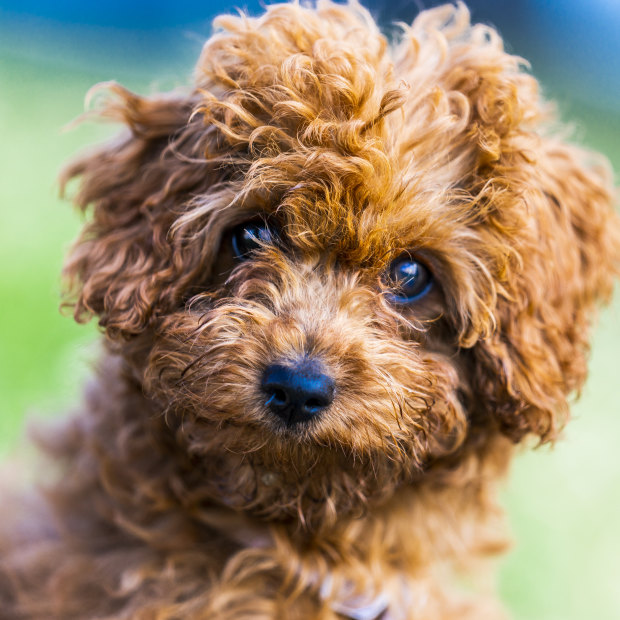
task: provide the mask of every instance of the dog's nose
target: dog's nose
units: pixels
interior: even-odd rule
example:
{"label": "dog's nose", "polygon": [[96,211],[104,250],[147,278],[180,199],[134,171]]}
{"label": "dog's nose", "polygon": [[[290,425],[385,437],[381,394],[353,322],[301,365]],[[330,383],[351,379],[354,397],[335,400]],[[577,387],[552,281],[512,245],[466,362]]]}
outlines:
{"label": "dog's nose", "polygon": [[304,359],[292,365],[272,364],[266,368],[261,383],[261,388],[267,397],[265,405],[289,426],[308,421],[315,417],[330,405],[333,400],[335,384],[333,379],[325,373],[321,364],[315,360],[309,359]]}

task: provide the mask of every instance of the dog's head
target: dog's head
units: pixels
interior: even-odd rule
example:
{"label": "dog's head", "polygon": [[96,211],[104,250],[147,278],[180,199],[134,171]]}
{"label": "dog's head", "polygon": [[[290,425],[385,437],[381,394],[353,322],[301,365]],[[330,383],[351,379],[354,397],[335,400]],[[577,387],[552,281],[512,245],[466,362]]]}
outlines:
{"label": "dog's head", "polygon": [[392,494],[397,486],[428,474],[497,436],[553,438],[566,417],[566,400],[584,381],[590,317],[596,302],[609,296],[618,265],[617,224],[611,205],[610,173],[601,160],[553,136],[549,107],[538,98],[536,81],[522,70],[519,59],[503,53],[500,37],[486,26],[471,26],[463,5],[424,12],[390,47],[366,12],[355,4],[345,6],[322,2],[317,9],[278,4],[260,18],[222,17],[196,69],[196,87],[191,93],[139,97],[113,84],[103,113],[125,123],[129,130],[112,143],[72,164],[66,175],[83,177],[77,202],[83,209],[92,204],[92,215],[66,266],[78,320],[95,314],[111,340],[140,366],[146,391],[165,410],[178,440],[203,471],[208,496],[271,517],[320,515],[325,520]]}

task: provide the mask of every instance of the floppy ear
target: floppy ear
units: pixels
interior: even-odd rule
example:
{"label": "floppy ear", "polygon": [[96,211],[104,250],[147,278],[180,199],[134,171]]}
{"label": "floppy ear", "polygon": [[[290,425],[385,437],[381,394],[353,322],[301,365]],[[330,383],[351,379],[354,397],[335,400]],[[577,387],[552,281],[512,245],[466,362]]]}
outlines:
{"label": "floppy ear", "polygon": [[553,439],[568,416],[567,398],[581,388],[585,379],[591,323],[597,303],[610,300],[614,279],[620,271],[620,222],[613,209],[614,193],[608,163],[590,153],[550,138],[541,138],[530,156],[529,165],[520,166],[522,178],[512,180],[523,188],[517,208],[521,210],[520,230],[514,231],[513,238],[518,261],[514,261],[504,283],[505,294],[499,297],[497,311],[497,328],[493,335],[476,345],[473,352],[476,358],[474,383],[479,403],[488,403],[502,431],[516,440],[529,433],[537,434],[543,441]]}
{"label": "floppy ear", "polygon": [[185,274],[181,269],[169,233],[172,224],[179,215],[182,204],[209,185],[213,180],[205,164],[203,146],[200,141],[206,132],[202,120],[191,118],[195,102],[189,97],[173,96],[139,97],[115,84],[105,86],[114,97],[107,100],[100,114],[126,124],[127,130],[110,143],[77,159],[66,168],[61,177],[62,188],[72,177],[82,177],[75,202],[83,212],[92,205],[89,220],[71,251],[64,269],[68,291],[67,305],[73,306],[75,319],[81,322],[97,314],[101,326],[113,337],[136,334],[143,330],[153,315],[178,302],[180,288],[192,270],[193,264],[185,265]]}
{"label": "floppy ear", "polygon": [[400,63],[421,94],[425,85],[439,83],[449,96],[442,101],[450,116],[442,113],[441,91],[433,92],[432,107],[413,97],[407,109],[416,133],[403,143],[409,148],[421,148],[417,162],[432,161],[454,175],[462,165],[462,185],[475,198],[469,209],[476,246],[474,252],[484,269],[472,264],[469,287],[483,303],[479,307],[463,305],[458,323],[464,326],[458,336],[471,394],[466,394],[473,424],[491,424],[515,440],[533,432],[543,440],[553,439],[568,415],[567,399],[581,388],[585,379],[591,325],[597,303],[607,301],[620,268],[620,222],[613,209],[614,193],[610,168],[605,160],[550,135],[554,121],[553,109],[539,97],[537,82],[523,70],[521,59],[505,53],[500,36],[486,25],[470,26],[468,10],[459,2],[422,13],[402,40]]}

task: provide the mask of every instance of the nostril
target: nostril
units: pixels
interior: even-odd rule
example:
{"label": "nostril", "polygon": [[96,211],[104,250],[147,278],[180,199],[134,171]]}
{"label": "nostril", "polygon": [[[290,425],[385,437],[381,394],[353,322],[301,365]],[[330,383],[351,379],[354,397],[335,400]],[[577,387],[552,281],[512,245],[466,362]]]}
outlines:
{"label": "nostril", "polygon": [[305,410],[313,413],[325,408],[331,403],[327,398],[318,398],[314,397],[316,398],[311,398],[306,401],[303,406]]}
{"label": "nostril", "polygon": [[289,404],[289,398],[285,390],[277,388],[266,389],[267,393],[268,399],[265,404],[267,407],[274,406],[279,406],[284,407]]}

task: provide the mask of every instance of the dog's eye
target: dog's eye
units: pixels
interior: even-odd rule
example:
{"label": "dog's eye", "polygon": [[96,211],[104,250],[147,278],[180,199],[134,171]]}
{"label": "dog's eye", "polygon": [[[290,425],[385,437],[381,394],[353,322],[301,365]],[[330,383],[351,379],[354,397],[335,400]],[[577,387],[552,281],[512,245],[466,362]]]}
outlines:
{"label": "dog's eye", "polygon": [[413,302],[419,299],[428,293],[431,289],[433,285],[433,277],[429,269],[422,263],[414,259],[408,254],[403,254],[393,261],[388,268],[387,277],[388,284],[391,286],[392,290],[387,296],[388,300],[394,303],[404,304]]}
{"label": "dog's eye", "polygon": [[275,232],[264,223],[259,221],[242,224],[233,229],[231,239],[232,247],[235,258],[240,260],[244,260],[248,258],[249,254],[258,249],[265,243],[272,243],[275,239]]}

